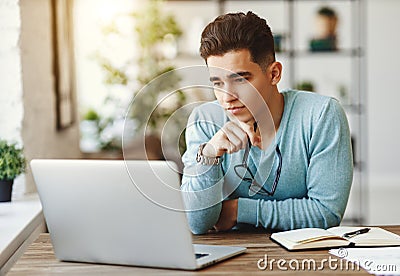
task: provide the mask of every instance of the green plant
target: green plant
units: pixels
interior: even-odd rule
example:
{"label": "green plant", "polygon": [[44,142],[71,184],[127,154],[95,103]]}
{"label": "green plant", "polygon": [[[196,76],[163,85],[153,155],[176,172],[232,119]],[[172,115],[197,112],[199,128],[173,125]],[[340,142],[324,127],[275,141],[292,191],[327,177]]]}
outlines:
{"label": "green plant", "polygon": [[85,120],[92,121],[96,121],[100,120],[100,117],[98,113],[93,109],[90,109],[84,114],[83,119]]}
{"label": "green plant", "polygon": [[[165,45],[173,45],[182,34],[182,31],[173,16],[162,11],[162,5],[163,1],[157,0],[151,0],[146,3],[142,10],[129,14],[135,23],[134,25],[135,31],[138,41],[138,49],[136,51],[140,54],[136,60],[128,60],[126,65],[121,67],[115,67],[109,58],[103,57],[97,54],[97,58],[104,73],[104,83],[108,85],[117,85],[124,86],[131,90],[130,84],[135,83],[138,88],[132,95],[137,96],[143,87],[146,87],[144,91],[145,96],[136,97],[135,104],[135,108],[131,109],[129,116],[136,121],[138,130],[147,127],[148,132],[158,135],[160,130],[164,123],[175,111],[186,103],[186,96],[182,91],[176,89],[181,77],[174,72],[175,67],[171,63],[170,57],[161,50],[169,47]],[[155,108],[151,113],[150,119],[147,111],[152,110],[164,93],[176,90],[176,105],[170,108]],[[120,34],[115,24],[111,24],[111,26],[105,26],[103,29],[103,35]],[[126,72],[132,63],[136,67],[140,69],[134,79]],[[155,82],[150,86],[146,86],[159,76],[168,72],[168,77]]]}
{"label": "green plant", "polygon": [[[104,130],[113,125],[113,119],[108,117],[107,118],[100,115],[97,111],[90,107],[82,116],[81,129],[81,135],[83,132],[84,126],[89,127],[89,134],[92,138],[96,139],[98,143],[101,150],[111,151],[115,151],[120,150],[120,147],[118,141],[113,140],[113,137],[104,137]],[[85,124],[85,121],[90,123],[90,125]]]}
{"label": "green plant", "polygon": [[314,89],[314,85],[312,81],[306,80],[304,81],[302,81],[296,84],[295,88],[298,90],[309,91],[313,92],[315,91]]}
{"label": "green plant", "polygon": [[25,171],[25,159],[23,153],[23,149],[17,147],[16,143],[10,143],[4,140],[0,140],[0,180],[12,180]]}
{"label": "green plant", "polygon": [[[138,129],[147,128],[147,133],[159,136],[161,129],[167,120],[172,120],[176,129],[181,129],[186,124],[186,120],[178,116],[171,117],[174,112],[186,104],[186,94],[177,87],[182,78],[174,71],[175,67],[171,63],[168,56],[159,51],[167,44],[174,44],[178,38],[182,35],[182,31],[173,16],[162,12],[162,1],[156,0],[151,0],[142,12],[133,14],[136,23],[135,29],[139,42],[141,54],[137,62],[140,69],[136,80],[140,87],[145,87],[145,91],[135,91],[135,97],[140,92],[144,92],[145,96],[136,97],[135,106],[131,109],[130,116],[137,121]],[[154,108],[155,103],[159,103],[160,96],[164,96],[171,91],[175,91],[173,106],[163,108],[161,105]],[[178,141],[180,150],[184,151],[185,145],[184,140],[184,136],[179,136]],[[160,79],[156,79],[165,73],[169,73]],[[147,110],[153,110],[149,118]]]}
{"label": "green plant", "polygon": [[[182,30],[175,20],[174,16],[163,11],[163,0],[148,0],[141,9],[124,15],[134,23],[134,32],[137,42],[134,52],[138,54],[133,57],[126,57],[125,61],[115,62],[112,55],[107,55],[107,51],[102,53],[101,49],[94,55],[104,74],[104,81],[110,92],[103,104],[116,110],[123,110],[125,113],[104,116],[100,111],[98,114],[100,118],[96,120],[97,126],[97,139],[102,150],[120,150],[122,146],[121,137],[107,135],[115,124],[123,116],[127,115],[126,120],[132,122],[135,127],[133,135],[139,136],[143,133],[149,136],[153,136],[160,140],[161,132],[168,120],[170,126],[167,131],[171,134],[165,136],[170,144],[176,145],[175,137],[170,133],[178,133],[186,124],[185,116],[172,116],[177,110],[186,105],[187,101],[185,93],[178,88],[182,77],[175,70],[173,59],[177,53],[177,41],[182,34]],[[119,29],[118,24],[121,14],[110,23],[102,27],[102,32],[104,36],[105,45],[117,37],[122,38],[127,34],[123,29]],[[118,91],[125,91],[132,94],[134,102],[127,113],[128,104],[118,99],[118,95],[113,93],[113,87]],[[185,149],[184,136],[180,135],[178,144],[181,151]],[[159,77],[165,73],[168,73],[160,78]],[[174,92],[172,96],[168,93]]]}

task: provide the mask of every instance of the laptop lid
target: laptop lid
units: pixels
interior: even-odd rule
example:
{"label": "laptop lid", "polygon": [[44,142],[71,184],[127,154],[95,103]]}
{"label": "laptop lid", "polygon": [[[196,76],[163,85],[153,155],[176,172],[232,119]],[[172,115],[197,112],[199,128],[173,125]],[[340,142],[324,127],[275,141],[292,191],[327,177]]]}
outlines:
{"label": "laptop lid", "polygon": [[[31,165],[56,255],[60,260],[172,268],[191,269],[197,268],[191,236],[184,212],[171,210],[164,205],[183,210],[182,197],[178,194],[180,180],[174,163],[162,161],[135,161],[73,160],[32,160]],[[133,182],[140,183],[146,194],[140,191]]]}

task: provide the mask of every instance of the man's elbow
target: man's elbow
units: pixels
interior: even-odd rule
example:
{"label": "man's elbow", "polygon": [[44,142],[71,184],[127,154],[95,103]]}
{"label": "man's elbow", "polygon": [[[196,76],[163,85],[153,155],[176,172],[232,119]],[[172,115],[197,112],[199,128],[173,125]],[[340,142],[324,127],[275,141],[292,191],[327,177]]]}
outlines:
{"label": "man's elbow", "polygon": [[210,208],[205,210],[196,211],[192,211],[187,213],[188,222],[190,229],[193,234],[203,234],[207,233],[210,229],[212,229],[217,222],[219,218],[220,208],[219,206],[215,206],[214,208]]}
{"label": "man's elbow", "polygon": [[323,216],[323,224],[324,224],[323,228],[327,229],[328,228],[338,226],[341,222],[343,215],[343,214],[339,212],[328,211],[327,210]]}
{"label": "man's elbow", "polygon": [[199,224],[189,223],[189,225],[190,229],[193,234],[198,235],[206,234],[211,228],[203,224]]}
{"label": "man's elbow", "polygon": [[335,227],[335,226],[339,226],[339,225],[341,222],[341,218],[337,216],[333,215],[332,216],[328,216],[330,217],[326,220],[326,228]]}

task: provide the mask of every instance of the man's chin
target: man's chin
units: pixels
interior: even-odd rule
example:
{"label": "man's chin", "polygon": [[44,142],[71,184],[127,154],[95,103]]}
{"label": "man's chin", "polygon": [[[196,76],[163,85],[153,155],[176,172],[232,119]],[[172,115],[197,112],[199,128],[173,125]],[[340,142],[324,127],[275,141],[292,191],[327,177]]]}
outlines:
{"label": "man's chin", "polygon": [[251,117],[243,115],[242,116],[240,115],[233,115],[231,116],[235,118],[235,120],[242,122],[240,123],[249,124],[250,124],[255,122],[254,118],[250,116]]}

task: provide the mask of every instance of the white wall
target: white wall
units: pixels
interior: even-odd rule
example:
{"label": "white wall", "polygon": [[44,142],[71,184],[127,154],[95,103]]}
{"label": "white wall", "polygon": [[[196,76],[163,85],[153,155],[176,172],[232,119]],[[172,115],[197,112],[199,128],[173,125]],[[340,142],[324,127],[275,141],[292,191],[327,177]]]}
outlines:
{"label": "white wall", "polygon": [[[0,89],[0,139],[17,142],[22,146],[22,139],[21,132],[23,113],[23,108],[22,99],[23,95],[21,79],[22,79],[21,64],[21,53],[19,47],[19,36],[21,27],[20,8],[17,0],[0,0]],[[18,191],[18,193],[23,193],[24,187],[23,182],[23,178],[17,178],[14,184],[14,191]]]}
{"label": "white wall", "polygon": [[[21,50],[23,94],[24,115],[22,133],[26,157],[28,161],[34,158],[75,158],[80,157],[79,144],[79,133],[77,124],[65,130],[59,131],[56,130],[56,106],[53,67],[51,21],[51,9],[49,0],[20,0],[21,20],[21,25],[20,46]],[[35,190],[29,166],[26,177],[26,191],[30,192]]]}
{"label": "white wall", "polygon": [[[116,114],[115,106],[107,106],[105,103],[106,98],[112,96],[116,98],[127,98],[126,101],[130,101],[130,92],[120,87],[112,86],[106,86],[104,83],[105,75],[96,56],[99,55],[109,60],[112,64],[118,68],[125,68],[127,60],[133,60],[137,58],[136,49],[134,38],[134,29],[132,17],[127,14],[135,12],[144,4],[140,4],[135,0],[120,0],[116,1],[110,0],[74,0],[74,24],[73,28],[75,48],[76,76],[79,107],[81,114],[84,114],[89,108],[93,108],[103,116],[110,116]],[[103,28],[112,26],[114,23],[121,34],[107,35],[102,32]]]}
{"label": "white wall", "polygon": [[[33,158],[48,158],[52,157],[65,158],[75,158],[80,156],[78,141],[79,135],[77,125],[61,132],[56,131],[54,78],[52,64],[50,0],[0,0],[0,95],[0,138],[17,142],[24,147],[24,153],[28,162]],[[16,179],[13,189],[13,198],[17,197],[35,190],[29,166],[26,175]]]}
{"label": "white wall", "polygon": [[400,192],[400,167],[399,163],[400,151],[400,126],[399,122],[400,116],[400,110],[399,106],[400,100],[399,86],[400,72],[400,39],[398,27],[400,23],[399,13],[400,9],[400,1],[394,0],[379,1],[375,0],[368,0],[367,11],[367,51],[368,73],[367,77],[369,129],[368,128],[369,148],[370,203],[370,222],[376,224],[400,224],[400,214],[397,210]]}
{"label": "white wall", "polygon": [[6,1],[8,0],[0,0],[0,34],[1,38],[0,43],[0,74],[1,78],[0,85],[0,102],[1,106],[0,111],[0,138],[22,142],[21,137],[21,126],[23,111],[22,99],[21,70],[21,54],[18,46],[20,29],[21,28],[20,11],[18,0]]}

